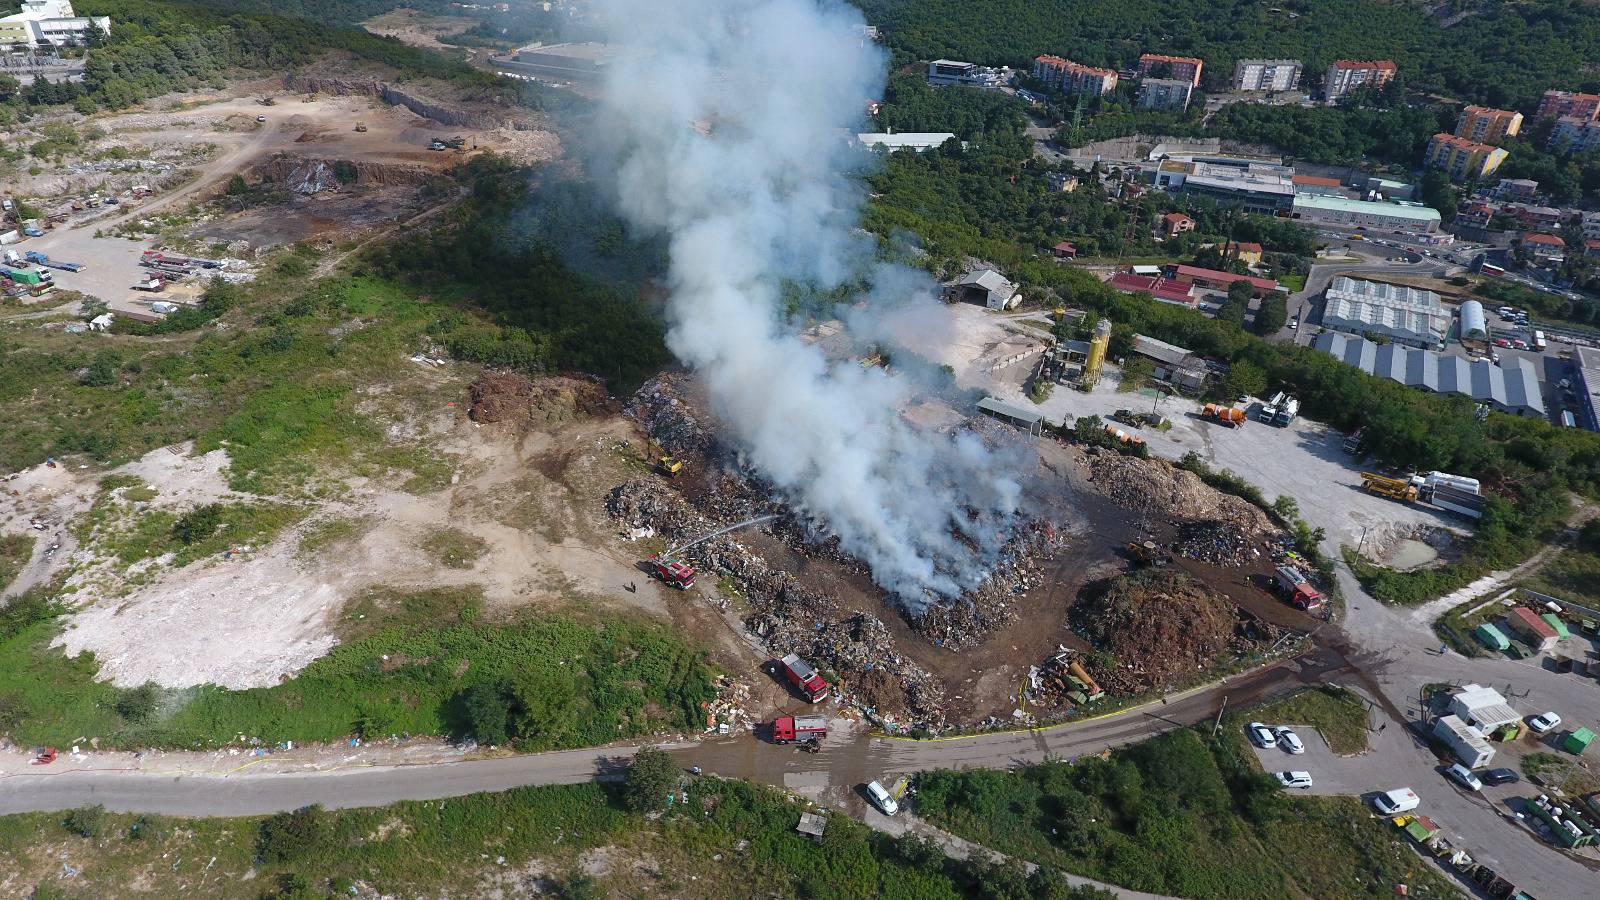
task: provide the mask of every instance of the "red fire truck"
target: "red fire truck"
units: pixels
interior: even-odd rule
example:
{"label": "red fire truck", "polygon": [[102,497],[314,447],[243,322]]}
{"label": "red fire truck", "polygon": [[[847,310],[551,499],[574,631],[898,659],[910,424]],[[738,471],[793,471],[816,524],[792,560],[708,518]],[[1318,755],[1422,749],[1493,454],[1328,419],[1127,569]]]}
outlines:
{"label": "red fire truck", "polygon": [[1299,609],[1310,612],[1318,609],[1324,604],[1324,599],[1320,593],[1299,570],[1291,566],[1278,566],[1275,570],[1275,585],[1285,596],[1292,605]]}
{"label": "red fire truck", "polygon": [[778,666],[791,684],[813,703],[823,699],[829,694],[829,686],[813,668],[795,654],[791,652],[778,662]]}
{"label": "red fire truck", "polygon": [[772,740],[778,744],[786,744],[796,741],[820,740],[826,737],[828,721],[826,716],[818,715],[807,715],[803,716],[781,716],[772,723]]}

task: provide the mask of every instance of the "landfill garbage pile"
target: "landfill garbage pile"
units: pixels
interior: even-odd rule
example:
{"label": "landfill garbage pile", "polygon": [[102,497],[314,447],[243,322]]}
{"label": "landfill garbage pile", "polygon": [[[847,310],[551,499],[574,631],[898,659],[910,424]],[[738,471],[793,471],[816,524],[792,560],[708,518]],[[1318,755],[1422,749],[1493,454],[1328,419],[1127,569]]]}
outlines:
{"label": "landfill garbage pile", "polygon": [[1263,540],[1248,533],[1236,524],[1220,520],[1204,520],[1180,524],[1174,550],[1182,556],[1217,566],[1245,566],[1257,561],[1265,554],[1270,556],[1279,544],[1271,539]]}
{"label": "landfill garbage pile", "polygon": [[624,411],[624,415],[636,422],[668,452],[679,455],[710,450],[716,439],[708,416],[703,414],[691,396],[694,384],[691,374],[668,371],[648,381],[636,392]]}
{"label": "landfill garbage pile", "polygon": [[977,645],[992,632],[1015,621],[1017,598],[1044,585],[1046,576],[1045,565],[1067,544],[1070,533],[1036,521],[1032,527],[1019,530],[1003,550],[1000,560],[977,588],[952,601],[931,604],[920,614],[909,618],[913,628],[935,645],[949,649],[966,649]]}
{"label": "landfill garbage pile", "polygon": [[1169,520],[1212,520],[1235,526],[1253,538],[1263,538],[1280,533],[1264,512],[1247,501],[1212,488],[1193,473],[1160,460],[1145,460],[1092,447],[1086,450],[1084,461],[1090,482],[1111,501],[1125,508],[1142,512],[1147,510]]}
{"label": "landfill garbage pile", "polygon": [[1182,572],[1148,569],[1115,578],[1104,592],[1086,598],[1073,609],[1072,628],[1096,647],[1114,657],[1118,666],[1096,674],[1102,687],[1114,694],[1136,694],[1170,687],[1203,673],[1225,659],[1225,653],[1243,654],[1257,648],[1261,641],[1274,640],[1278,632],[1273,626],[1252,620],[1244,621],[1229,601]]}
{"label": "landfill garbage pile", "polygon": [[[774,569],[730,534],[697,545],[679,554],[703,574],[702,584],[722,577],[732,578],[751,610],[744,620],[747,630],[758,637],[776,657],[795,651],[821,670],[839,675],[838,696],[889,730],[917,727],[936,729],[945,725],[945,693],[934,677],[915,662],[900,655],[886,626],[874,616],[843,610],[831,596],[807,587],[790,573]],[[654,479],[635,479],[614,489],[608,499],[608,512],[627,529],[651,528],[673,546],[730,523],[708,519],[673,489]],[[726,608],[727,602],[704,587],[697,589],[719,607]]]}
{"label": "landfill garbage pile", "polygon": [[584,377],[570,376],[549,376],[533,379],[517,373],[489,371],[480,375],[469,388],[470,418],[478,423],[557,424],[580,415],[589,416],[602,415],[613,411],[614,404],[601,383]]}

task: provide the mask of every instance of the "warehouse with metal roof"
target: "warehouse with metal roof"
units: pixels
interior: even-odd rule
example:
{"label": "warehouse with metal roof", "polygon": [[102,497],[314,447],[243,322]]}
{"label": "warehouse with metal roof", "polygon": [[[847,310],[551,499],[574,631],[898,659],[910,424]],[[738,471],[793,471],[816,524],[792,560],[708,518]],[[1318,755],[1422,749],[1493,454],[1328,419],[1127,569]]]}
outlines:
{"label": "warehouse with metal roof", "polygon": [[1325,331],[1314,339],[1312,346],[1368,373],[1423,390],[1468,397],[1477,402],[1486,403],[1498,411],[1518,415],[1545,416],[1545,408],[1535,366],[1530,360],[1520,357],[1504,360],[1500,367],[1485,359],[1470,361],[1462,357],[1368,340]]}
{"label": "warehouse with metal roof", "polygon": [[1318,223],[1356,227],[1369,227],[1406,232],[1436,233],[1440,228],[1441,218],[1436,210],[1415,204],[1359,200],[1301,192],[1295,195],[1293,206],[1293,217]]}
{"label": "warehouse with metal roof", "polygon": [[1410,287],[1355,279],[1341,275],[1330,283],[1325,294],[1325,308],[1322,323],[1325,327],[1361,335],[1380,335],[1394,342],[1417,347],[1439,347],[1449,332],[1450,316],[1434,292]]}

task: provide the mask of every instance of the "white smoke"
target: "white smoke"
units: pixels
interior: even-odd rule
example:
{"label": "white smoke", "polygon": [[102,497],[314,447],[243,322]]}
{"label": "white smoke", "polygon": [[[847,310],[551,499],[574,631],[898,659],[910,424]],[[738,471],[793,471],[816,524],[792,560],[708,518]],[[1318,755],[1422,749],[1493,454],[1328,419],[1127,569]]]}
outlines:
{"label": "white smoke", "polygon": [[853,331],[871,330],[872,310],[893,307],[897,320],[940,318],[931,281],[917,272],[873,263],[873,239],[857,229],[861,187],[850,175],[865,159],[846,139],[864,123],[866,101],[882,96],[886,57],[861,37],[859,12],[834,0],[602,0],[610,40],[631,48],[609,71],[594,128],[598,176],[611,180],[620,212],[637,226],[667,235],[670,246],[669,346],[704,382],[730,443],[821,531],[839,536],[843,549],[866,561],[878,583],[918,609],[931,597],[956,595],[981,580],[1018,503],[1020,488],[973,434],[946,435],[915,427],[900,415],[917,388],[905,379],[850,363],[834,364],[795,336],[782,308],[784,280],[827,288],[862,278],[873,285],[865,313],[851,315]]}

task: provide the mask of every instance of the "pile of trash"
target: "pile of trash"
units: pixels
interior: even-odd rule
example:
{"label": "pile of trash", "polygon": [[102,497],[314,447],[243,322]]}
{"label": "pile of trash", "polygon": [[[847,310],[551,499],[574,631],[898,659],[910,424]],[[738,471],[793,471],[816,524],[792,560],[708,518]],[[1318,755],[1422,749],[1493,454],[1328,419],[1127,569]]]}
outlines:
{"label": "pile of trash", "polygon": [[1229,650],[1248,651],[1255,644],[1250,635],[1260,631],[1241,631],[1241,619],[1231,603],[1186,574],[1169,570],[1148,569],[1115,578],[1106,591],[1081,602],[1073,609],[1073,629],[1099,649],[1113,656],[1119,665],[1100,674],[1099,683],[1108,691],[1118,694],[1136,694],[1169,688],[1215,666]]}
{"label": "pile of trash", "polygon": [[1143,513],[1147,511],[1166,520],[1208,520],[1224,522],[1238,528],[1254,538],[1265,537],[1279,532],[1263,511],[1243,499],[1214,489],[1193,473],[1160,460],[1138,458],[1090,447],[1084,458],[1089,480],[1100,492],[1117,505]]}
{"label": "pile of trash", "polygon": [[1083,663],[1082,656],[1064,646],[1058,646],[1057,652],[1039,665],[1030,667],[1028,686],[1024,689],[1023,698],[1030,705],[1036,708],[1064,711],[1087,706],[1104,698],[1106,692],[1091,675]]}
{"label": "pile of trash", "polygon": [[909,620],[914,629],[932,643],[943,648],[960,650],[975,646],[994,631],[1016,621],[1015,601],[1019,596],[1042,586],[1045,580],[1044,565],[1065,546],[1071,534],[1037,521],[1031,527],[1019,530],[1007,545],[986,580],[972,591],[955,600],[931,603],[919,614],[911,616]]}
{"label": "pile of trash", "polygon": [[1244,566],[1259,560],[1264,553],[1271,554],[1275,542],[1254,537],[1236,524],[1220,520],[1203,520],[1183,524],[1179,527],[1174,549],[1179,555],[1217,566]]}
{"label": "pile of trash", "polygon": [[635,393],[623,414],[636,422],[671,454],[708,451],[716,440],[710,424],[702,421],[699,404],[693,402],[690,393],[694,388],[692,376],[686,373],[666,372],[648,381]]}
{"label": "pile of trash", "polygon": [[716,698],[706,706],[705,731],[726,734],[735,729],[752,730],[759,720],[746,709],[751,697],[751,688],[747,683],[725,676],[718,678]]}

